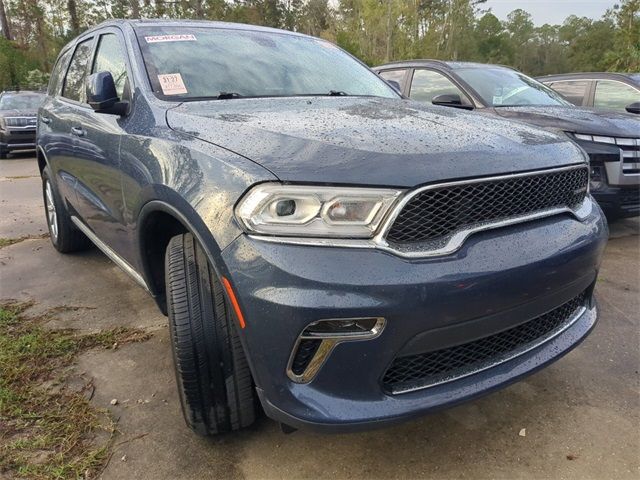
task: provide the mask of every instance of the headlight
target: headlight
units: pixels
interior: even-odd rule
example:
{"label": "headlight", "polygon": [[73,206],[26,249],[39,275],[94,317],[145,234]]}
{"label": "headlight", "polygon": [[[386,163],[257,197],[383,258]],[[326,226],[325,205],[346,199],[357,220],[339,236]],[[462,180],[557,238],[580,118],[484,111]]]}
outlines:
{"label": "headlight", "polygon": [[258,185],[245,194],[237,206],[235,212],[238,219],[248,232],[256,234],[291,236],[320,237],[372,238],[388,211],[403,191],[391,189],[330,187],[287,185],[268,183]]}
{"label": "headlight", "polygon": [[6,121],[4,117],[0,117],[0,130],[5,130],[6,128]]}

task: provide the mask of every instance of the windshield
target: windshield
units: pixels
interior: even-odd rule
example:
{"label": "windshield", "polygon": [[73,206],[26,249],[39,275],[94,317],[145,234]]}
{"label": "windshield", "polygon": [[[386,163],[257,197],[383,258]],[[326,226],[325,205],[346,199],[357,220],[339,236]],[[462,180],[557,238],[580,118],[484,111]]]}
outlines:
{"label": "windshield", "polygon": [[27,94],[5,94],[0,97],[0,110],[37,110],[44,99],[44,95],[35,93],[31,93]]}
{"label": "windshield", "polygon": [[139,28],[137,32],[147,71],[155,93],[161,98],[183,100],[203,98],[216,98],[222,94],[222,98],[267,96],[334,95],[350,95],[398,98],[398,94],[374,73],[334,45],[324,40],[290,34],[216,28]]}
{"label": "windshield", "polygon": [[505,68],[465,68],[456,70],[457,75],[476,91],[485,105],[494,107],[531,105],[542,106],[568,106],[573,105],[563,99],[559,94],[541,83],[519,72]]}

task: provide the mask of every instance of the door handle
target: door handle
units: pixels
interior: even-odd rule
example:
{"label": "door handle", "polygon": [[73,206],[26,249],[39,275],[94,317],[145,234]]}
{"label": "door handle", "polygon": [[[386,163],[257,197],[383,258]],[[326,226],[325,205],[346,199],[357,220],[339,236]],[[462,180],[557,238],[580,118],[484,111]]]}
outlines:
{"label": "door handle", "polygon": [[83,128],[79,127],[72,127],[71,129],[71,133],[76,136],[81,137],[85,136],[86,132]]}
{"label": "door handle", "polygon": [[42,123],[47,124],[48,124],[52,121],[51,120],[49,117],[46,117],[42,116],[41,119]]}

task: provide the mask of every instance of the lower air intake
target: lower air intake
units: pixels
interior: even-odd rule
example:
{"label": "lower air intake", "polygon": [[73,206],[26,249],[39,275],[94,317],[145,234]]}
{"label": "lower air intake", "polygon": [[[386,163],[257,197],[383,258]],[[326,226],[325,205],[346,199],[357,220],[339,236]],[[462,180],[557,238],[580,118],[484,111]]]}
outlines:
{"label": "lower air intake", "polygon": [[508,330],[465,344],[420,354],[398,357],[393,362],[383,376],[383,389],[389,393],[396,394],[428,387],[440,383],[451,381],[498,364],[516,356],[551,338],[569,324],[584,307],[586,295],[582,293],[554,310]]}

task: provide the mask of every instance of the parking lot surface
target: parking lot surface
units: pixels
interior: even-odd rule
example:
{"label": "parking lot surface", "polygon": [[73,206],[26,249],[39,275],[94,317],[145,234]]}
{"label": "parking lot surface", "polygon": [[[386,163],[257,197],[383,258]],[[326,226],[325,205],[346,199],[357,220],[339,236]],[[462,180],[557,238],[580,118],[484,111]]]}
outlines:
{"label": "parking lot surface", "polygon": [[121,346],[118,350],[94,350],[81,355],[76,370],[94,379],[96,390],[92,400],[99,408],[108,408],[119,423],[114,453],[101,477],[106,479],[269,478],[509,478],[623,479],[640,477],[640,235],[640,221],[633,219],[614,223],[597,287],[600,317],[594,332],[582,345],[552,366],[506,389],[476,401],[396,427],[366,433],[328,436],[301,431],[285,436],[276,423],[264,418],[249,430],[216,439],[202,439],[187,429],[182,418],[176,389],[166,321],[149,296],[95,248],[79,254],[59,255],[49,243],[41,200],[41,187],[36,160],[25,155],[0,162],[0,239],[25,239],[0,249],[0,299],[35,300],[34,313],[62,305],[84,307],[63,312],[50,322],[52,327],[67,327],[89,332],[117,326],[139,327],[153,334],[149,341]]}

